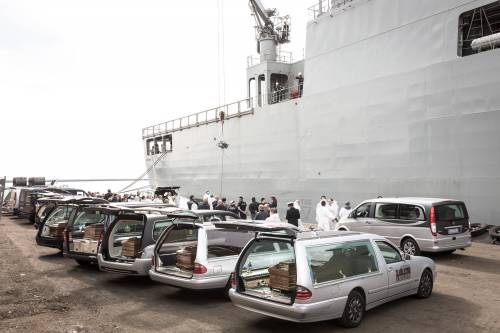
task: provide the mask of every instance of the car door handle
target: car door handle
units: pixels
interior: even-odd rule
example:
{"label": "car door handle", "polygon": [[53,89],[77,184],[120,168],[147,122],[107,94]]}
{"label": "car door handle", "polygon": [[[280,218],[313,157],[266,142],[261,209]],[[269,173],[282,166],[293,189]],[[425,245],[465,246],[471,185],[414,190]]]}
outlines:
{"label": "car door handle", "polygon": [[373,223],[369,221],[365,221],[366,224],[371,224]]}
{"label": "car door handle", "polygon": [[387,271],[389,272],[393,272],[394,270],[394,268],[390,267],[388,267]]}

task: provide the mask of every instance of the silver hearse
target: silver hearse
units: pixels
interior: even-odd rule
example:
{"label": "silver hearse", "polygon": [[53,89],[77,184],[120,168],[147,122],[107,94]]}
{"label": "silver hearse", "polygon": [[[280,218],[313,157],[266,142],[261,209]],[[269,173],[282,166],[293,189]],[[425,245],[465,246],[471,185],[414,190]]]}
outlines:
{"label": "silver hearse", "polygon": [[469,218],[465,204],[461,201],[447,199],[425,198],[381,198],[363,202],[351,212],[348,218],[341,220],[336,226],[336,230],[347,231],[354,231],[377,234],[387,238],[399,246],[406,253],[412,255],[418,255],[422,252],[451,252],[471,245],[471,238]]}
{"label": "silver hearse", "polygon": [[[154,252],[154,264],[149,272],[152,280],[178,287],[197,290],[206,289],[224,289],[226,294],[231,286],[230,278],[241,250],[258,232],[289,234],[297,232],[298,228],[287,223],[277,224],[265,223],[261,221],[242,221],[191,223],[187,222],[175,223],[164,231],[156,244]],[[269,249],[268,254],[271,255],[280,249]]]}
{"label": "silver hearse", "polygon": [[234,219],[238,216],[233,213],[225,211],[198,210],[200,211],[185,211],[175,207],[163,208],[158,209],[146,207],[132,209],[136,212],[120,214],[112,224],[108,227],[104,233],[102,242],[97,253],[97,258],[99,266],[102,271],[131,275],[143,276],[147,276],[152,264],[153,251],[156,243],[164,229],[168,228],[173,222],[214,221],[222,221]]}
{"label": "silver hearse", "polygon": [[344,327],[355,327],[360,324],[366,311],[389,301],[411,295],[426,299],[431,295],[436,275],[434,262],[429,258],[406,255],[385,238],[376,235],[350,232],[327,231],[297,233],[295,237],[260,234],[247,245],[241,253],[237,263],[229,295],[232,301],[236,306],[265,315],[296,322],[309,322],[338,319]]}

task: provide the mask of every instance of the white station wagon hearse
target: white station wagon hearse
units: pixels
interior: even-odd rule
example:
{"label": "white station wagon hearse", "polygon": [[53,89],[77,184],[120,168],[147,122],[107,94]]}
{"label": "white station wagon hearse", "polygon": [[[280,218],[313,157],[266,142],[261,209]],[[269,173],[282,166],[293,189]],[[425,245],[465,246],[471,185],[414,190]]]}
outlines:
{"label": "white station wagon hearse", "polygon": [[297,233],[293,236],[260,233],[244,247],[240,255],[233,274],[232,287],[229,291],[230,298],[236,306],[265,315],[297,322],[309,322],[338,319],[344,327],[355,327],[360,324],[366,311],[384,303],[413,294],[420,298],[426,298],[431,295],[436,274],[434,262],[430,258],[406,255],[385,238],[376,235],[351,232],[327,231],[329,232],[307,232]]}

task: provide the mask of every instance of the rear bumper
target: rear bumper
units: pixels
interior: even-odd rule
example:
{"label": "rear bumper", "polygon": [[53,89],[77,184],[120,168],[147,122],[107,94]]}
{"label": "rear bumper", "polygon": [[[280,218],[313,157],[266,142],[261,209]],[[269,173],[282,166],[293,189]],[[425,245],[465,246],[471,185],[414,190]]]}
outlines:
{"label": "rear bumper", "polygon": [[44,237],[37,234],[36,239],[36,241],[37,245],[47,247],[61,249],[62,251],[63,244],[63,240],[62,238]]}
{"label": "rear bumper", "polygon": [[98,262],[97,255],[93,254],[83,254],[69,253],[65,252],[64,255],[64,257],[72,259],[79,261],[83,261],[96,263]]}
{"label": "rear bumper", "polygon": [[215,289],[220,289],[224,288],[229,280],[230,275],[223,275],[211,277],[203,277],[205,278],[197,277],[187,278],[179,277],[174,275],[170,275],[157,272],[153,267],[149,272],[150,278],[155,281],[177,287],[196,290]]}
{"label": "rear bumper", "polygon": [[295,303],[291,305],[281,304],[250,296],[245,295],[235,291],[235,289],[230,289],[229,295],[233,304],[241,308],[264,315],[294,322],[312,322],[333,319],[341,317],[348,297],[333,298],[325,301],[307,304],[301,304]]}
{"label": "rear bumper", "polygon": [[454,250],[468,247],[472,245],[471,237],[470,233],[454,236],[439,236],[435,239],[431,240],[421,240],[422,245],[418,244],[423,252],[442,252]]}
{"label": "rear bumper", "polygon": [[151,258],[136,258],[133,262],[127,263],[123,262],[109,261],[105,260],[102,254],[98,252],[97,259],[100,270],[115,273],[127,275],[148,276],[148,272],[151,267]]}

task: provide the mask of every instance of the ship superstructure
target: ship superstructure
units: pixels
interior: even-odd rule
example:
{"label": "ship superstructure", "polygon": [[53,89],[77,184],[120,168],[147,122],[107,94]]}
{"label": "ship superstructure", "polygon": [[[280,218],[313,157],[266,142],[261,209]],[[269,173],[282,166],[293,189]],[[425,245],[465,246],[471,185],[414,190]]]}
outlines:
{"label": "ship superstructure", "polygon": [[280,200],[281,216],[287,201],[301,199],[303,220],[314,221],[315,206],[320,196],[333,194],[337,200],[356,202],[378,196],[411,196],[451,197],[467,203],[472,220],[498,224],[500,193],[500,49],[500,2],[488,0],[345,0],[319,1],[310,9],[311,19],[307,27],[306,58],[295,62],[291,56],[281,53],[279,45],[289,40],[289,18],[277,16],[272,10],[257,10],[263,6],[252,0],[253,10],[262,24],[256,26],[260,54],[258,58],[249,57],[247,72],[247,99],[143,129],[145,156],[152,187],[178,185],[185,194],[200,194],[207,190],[232,198],[242,195],[246,198],[276,195]]}

